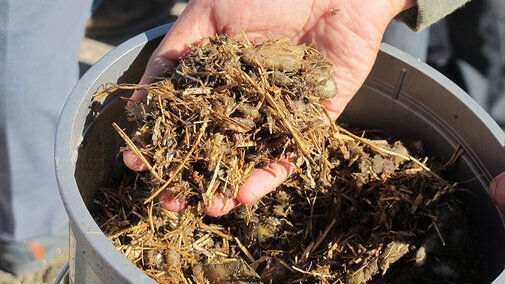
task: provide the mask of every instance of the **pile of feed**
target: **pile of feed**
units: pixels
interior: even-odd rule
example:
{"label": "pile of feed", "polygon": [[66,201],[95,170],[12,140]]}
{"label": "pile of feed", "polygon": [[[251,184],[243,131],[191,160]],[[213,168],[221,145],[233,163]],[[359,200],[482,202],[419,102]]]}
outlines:
{"label": "pile of feed", "polygon": [[[220,35],[204,39],[174,68],[170,68],[150,85],[119,85],[108,88],[96,95],[97,99],[117,89],[139,89],[148,92],[145,100],[133,102],[127,116],[139,125],[131,139],[115,124],[116,129],[139,157],[148,157],[145,161],[148,171],[128,174],[124,179],[98,191],[95,202],[94,218],[118,250],[147,274],[160,283],[240,283],[339,282],[345,283],[434,281],[470,282],[479,278],[474,270],[473,243],[461,205],[454,195],[455,188],[428,168],[426,158],[422,162],[412,156],[423,155],[418,142],[407,147],[383,134],[373,133],[371,140],[361,131],[350,131],[336,124],[324,124],[324,118],[329,116],[320,103],[336,95],[337,89],[331,75],[332,67],[318,51],[306,46],[294,46],[285,41],[270,41],[257,45]],[[281,159],[303,163],[294,175],[275,191],[253,204],[240,206],[224,217],[212,218],[205,215],[203,208],[212,205],[215,195],[227,199],[235,197],[242,183],[254,169]],[[169,212],[158,205],[156,197],[164,189],[172,191],[176,198],[186,201],[186,208],[180,212]]]}

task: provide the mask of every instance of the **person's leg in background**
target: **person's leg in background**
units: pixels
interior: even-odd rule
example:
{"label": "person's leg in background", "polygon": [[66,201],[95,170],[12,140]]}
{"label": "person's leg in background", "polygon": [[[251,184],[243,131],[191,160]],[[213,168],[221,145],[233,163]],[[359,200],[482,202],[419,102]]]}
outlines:
{"label": "person's leg in background", "polygon": [[467,92],[481,104],[501,126],[505,127],[505,0],[474,0],[447,18],[448,27],[451,45],[455,62],[459,69],[463,82],[459,82]]}
{"label": "person's leg in background", "polygon": [[91,0],[84,1],[44,0],[37,1],[19,0],[0,0],[0,268],[13,273],[29,273],[38,269],[58,250],[68,246],[68,225],[67,216],[59,196],[54,173],[53,154],[55,129],[62,106],[78,78],[78,50],[84,34],[85,21],[89,15]]}

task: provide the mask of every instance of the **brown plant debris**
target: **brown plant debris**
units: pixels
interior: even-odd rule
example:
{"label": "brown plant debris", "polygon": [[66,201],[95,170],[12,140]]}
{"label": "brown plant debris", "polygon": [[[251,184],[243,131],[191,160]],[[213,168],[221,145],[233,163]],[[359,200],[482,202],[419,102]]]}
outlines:
{"label": "brown plant debris", "polygon": [[[325,125],[322,118],[329,115],[320,103],[336,94],[336,85],[331,76],[332,68],[318,51],[306,46],[292,46],[286,41],[270,41],[257,45],[221,35],[203,39],[200,45],[193,47],[177,67],[168,69],[157,81],[148,85],[114,85],[97,94],[97,99],[117,89],[139,89],[147,92],[147,99],[132,103],[127,116],[139,125],[131,140],[115,126],[130,147],[147,157],[149,171],[137,174],[132,173],[113,185],[99,190],[95,199],[97,207],[94,214],[98,224],[118,250],[147,274],[160,283],[363,283],[367,282],[408,283],[415,281],[472,281],[476,277],[462,253],[470,250],[465,217],[455,196],[453,186],[430,171],[426,164],[411,156],[404,145],[387,137],[367,139],[363,132],[347,130],[336,124]],[[305,160],[298,172],[275,191],[254,204],[239,206],[223,218],[210,218],[203,213],[203,207],[210,205],[217,194],[225,198],[234,198],[241,184],[253,169],[287,157],[292,161]],[[157,203],[156,194],[166,188],[187,202],[187,209],[177,213],[165,210]]]}

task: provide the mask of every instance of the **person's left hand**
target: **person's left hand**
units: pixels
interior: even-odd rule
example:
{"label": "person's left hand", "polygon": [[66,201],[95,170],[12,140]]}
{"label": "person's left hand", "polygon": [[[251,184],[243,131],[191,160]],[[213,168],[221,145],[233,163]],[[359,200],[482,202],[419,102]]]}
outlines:
{"label": "person's left hand", "polygon": [[491,182],[489,186],[489,193],[490,197],[492,200],[497,206],[502,213],[505,214],[505,171],[494,178]]}

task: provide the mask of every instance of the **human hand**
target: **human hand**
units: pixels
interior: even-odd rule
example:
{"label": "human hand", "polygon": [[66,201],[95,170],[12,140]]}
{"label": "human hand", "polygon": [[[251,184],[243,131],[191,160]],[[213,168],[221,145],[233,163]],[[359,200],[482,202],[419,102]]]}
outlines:
{"label": "human hand", "polygon": [[491,182],[489,186],[489,194],[492,200],[497,206],[502,213],[505,214],[505,171],[494,178]]}
{"label": "human hand", "polygon": [[[334,66],[333,76],[338,88],[338,93],[334,98],[323,103],[330,115],[331,119],[336,119],[363,83],[371,69],[375,60],[383,34],[389,22],[400,12],[415,5],[415,0],[234,0],[196,0],[190,2],[183,13],[167,34],[150,59],[140,84],[150,83],[152,77],[157,76],[184,56],[189,49],[189,44],[196,44],[200,39],[219,33],[225,33],[239,40],[244,39],[244,34],[251,41],[258,43],[268,39],[288,39],[294,44],[311,44],[325,56]],[[209,216],[222,216],[240,203],[247,204],[255,201],[272,191],[296,170],[296,166],[286,160],[270,164],[267,168],[254,170],[238,191],[236,199],[226,201],[219,197],[214,200],[212,207],[205,210]],[[170,191],[164,191],[160,196],[160,202],[166,210],[179,211],[184,207],[184,202],[174,200]],[[146,170],[144,166],[133,152],[128,151],[123,154],[124,163],[133,170]],[[145,93],[135,92],[131,98],[137,100],[145,98]]]}

